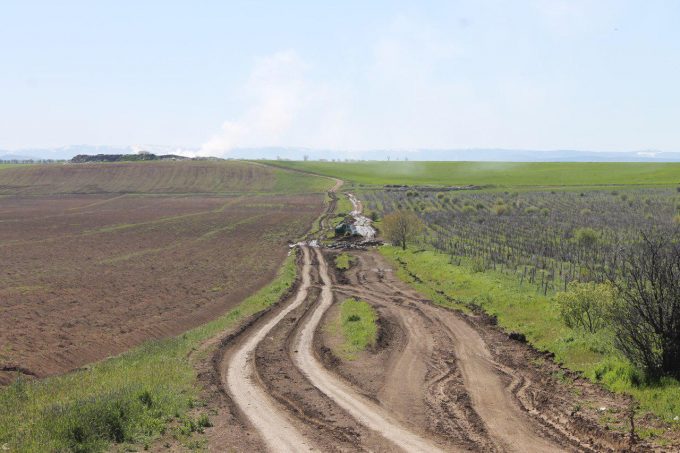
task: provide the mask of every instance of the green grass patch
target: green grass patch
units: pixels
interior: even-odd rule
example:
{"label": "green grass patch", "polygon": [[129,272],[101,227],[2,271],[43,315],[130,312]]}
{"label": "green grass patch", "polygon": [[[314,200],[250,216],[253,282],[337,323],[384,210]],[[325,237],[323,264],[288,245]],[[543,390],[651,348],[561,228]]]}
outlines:
{"label": "green grass patch", "polygon": [[339,178],[356,184],[369,186],[391,184],[426,185],[488,185],[506,187],[547,186],[578,186],[629,185],[664,186],[677,185],[680,181],[680,163],[582,163],[566,162],[552,163],[490,162],[388,162],[381,161],[352,162],[282,161],[272,163],[273,165],[306,171],[317,174]]}
{"label": "green grass patch", "polygon": [[335,265],[337,269],[342,270],[348,270],[354,262],[354,258],[347,253],[343,253],[338,254],[335,258]]}
{"label": "green grass patch", "polygon": [[375,346],[377,339],[377,316],[376,312],[371,305],[364,301],[353,299],[347,299],[341,304],[340,311],[340,316],[338,322],[344,340],[339,351],[344,358],[351,360],[355,359],[358,353],[366,350],[366,348]]}
{"label": "green grass patch", "polygon": [[607,330],[592,334],[566,327],[560,318],[559,308],[550,296],[545,296],[532,285],[521,286],[516,276],[490,270],[482,271],[475,269],[473,260],[462,259],[460,266],[451,264],[449,256],[428,250],[402,249],[384,245],[379,251],[395,265],[398,276],[411,284],[438,304],[465,311],[470,303],[481,306],[486,312],[497,317],[499,324],[507,330],[524,333],[528,341],[539,349],[554,352],[556,360],[572,370],[581,371],[593,381],[602,383],[611,390],[632,395],[639,401],[642,410],[651,412],[670,422],[680,415],[680,382],[667,378],[654,385],[646,384],[642,375],[613,348],[611,334]]}
{"label": "green grass patch", "polygon": [[345,216],[349,215],[352,210],[353,210],[353,206],[350,201],[348,197],[343,193],[339,193],[335,212],[339,216],[345,217]]}
{"label": "green grass patch", "polygon": [[172,422],[178,422],[180,427],[205,425],[205,420],[196,422],[187,417],[187,411],[197,404],[198,394],[195,371],[187,356],[203,341],[233,326],[241,320],[275,303],[293,284],[296,274],[294,255],[287,258],[274,281],[220,318],[176,337],[165,340],[148,342],[124,354],[69,374],[35,381],[19,380],[0,391],[0,445],[6,444],[10,451],[42,452],[47,451],[103,451],[112,443],[145,443],[163,433]]}

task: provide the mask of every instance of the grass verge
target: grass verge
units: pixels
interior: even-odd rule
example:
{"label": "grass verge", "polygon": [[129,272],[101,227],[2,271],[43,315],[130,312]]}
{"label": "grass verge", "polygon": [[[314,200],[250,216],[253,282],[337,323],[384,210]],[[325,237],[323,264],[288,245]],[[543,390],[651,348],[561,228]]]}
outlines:
{"label": "grass verge", "polygon": [[377,316],[376,312],[371,305],[364,301],[351,298],[344,301],[340,307],[340,315],[333,329],[342,333],[343,341],[337,352],[344,358],[348,360],[356,360],[357,354],[376,344],[378,328],[377,325]]}
{"label": "grass verge", "polygon": [[680,422],[675,418],[680,416],[680,382],[667,378],[655,385],[646,385],[634,367],[618,353],[612,344],[611,334],[604,332],[589,334],[566,327],[561,321],[558,308],[551,298],[542,295],[533,287],[520,285],[516,278],[497,271],[476,272],[472,263],[463,259],[460,266],[450,264],[448,256],[431,251],[408,249],[404,251],[396,247],[384,246],[379,251],[394,264],[399,277],[411,284],[438,304],[465,311],[470,303],[478,305],[488,313],[497,317],[499,324],[507,330],[524,333],[530,343],[539,349],[554,352],[556,360],[571,369],[583,372],[586,377],[603,384],[612,391],[629,394],[638,400],[642,411],[651,412],[674,424],[680,429]]}
{"label": "grass verge", "polygon": [[353,206],[348,198],[345,193],[339,193],[338,198],[336,210],[337,216],[343,218],[349,214],[353,210]]}
{"label": "grass verge", "polygon": [[124,354],[65,375],[35,381],[19,380],[0,391],[0,445],[6,445],[10,451],[34,452],[53,451],[103,451],[113,443],[127,443],[146,444],[166,431],[173,422],[183,431],[188,426],[200,429],[207,421],[189,419],[186,411],[199,404],[195,370],[186,356],[205,340],[233,326],[238,322],[272,305],[292,286],[296,277],[295,259],[292,255],[287,258],[273,282],[218,319],[170,339],[148,342]]}

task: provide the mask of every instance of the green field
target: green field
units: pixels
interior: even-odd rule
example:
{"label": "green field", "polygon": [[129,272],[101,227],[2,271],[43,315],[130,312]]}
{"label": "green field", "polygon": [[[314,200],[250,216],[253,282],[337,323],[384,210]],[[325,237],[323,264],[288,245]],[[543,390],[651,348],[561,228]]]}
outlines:
{"label": "green field", "polygon": [[358,162],[275,161],[270,164],[335,177],[357,184],[369,186],[392,184],[457,186],[470,185],[505,187],[522,187],[541,186],[545,187],[574,186],[610,186],[627,185],[650,186],[668,186],[680,184],[680,163],[515,163],[493,162],[380,162],[376,161]]}

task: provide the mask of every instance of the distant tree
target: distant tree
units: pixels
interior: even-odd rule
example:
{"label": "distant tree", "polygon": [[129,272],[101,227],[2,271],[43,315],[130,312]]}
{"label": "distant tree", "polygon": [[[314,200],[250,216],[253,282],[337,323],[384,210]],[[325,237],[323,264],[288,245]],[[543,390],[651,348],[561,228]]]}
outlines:
{"label": "distant tree", "polygon": [[618,298],[613,311],[613,326],[615,330],[617,347],[635,364],[642,367],[650,378],[656,379],[664,375],[680,378],[680,236],[677,231],[671,233],[644,233],[641,243],[622,251],[623,266],[619,273],[611,272],[608,277],[617,290]]}
{"label": "distant tree", "polygon": [[305,162],[309,160],[309,156],[308,155],[304,155],[303,158],[303,159]]}
{"label": "distant tree", "polygon": [[401,245],[402,249],[406,249],[407,242],[412,241],[415,237],[421,233],[424,228],[423,222],[412,211],[398,210],[383,217],[383,227],[384,233],[389,241],[396,245]]}

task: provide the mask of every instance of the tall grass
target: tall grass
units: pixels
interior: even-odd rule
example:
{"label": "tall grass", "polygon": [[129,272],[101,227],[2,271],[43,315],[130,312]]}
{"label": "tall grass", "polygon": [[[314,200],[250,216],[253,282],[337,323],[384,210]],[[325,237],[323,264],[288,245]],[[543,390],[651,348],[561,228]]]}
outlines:
{"label": "tall grass", "polygon": [[294,256],[287,258],[274,281],[220,318],[177,337],[149,342],[124,354],[65,375],[34,381],[20,379],[10,386],[0,390],[0,445],[6,444],[11,451],[34,452],[57,451],[89,452],[105,450],[110,444],[123,442],[144,443],[163,433],[171,422],[184,416],[197,401],[196,375],[188,356],[201,342],[234,325],[241,320],[275,303],[293,284],[296,274]]}

